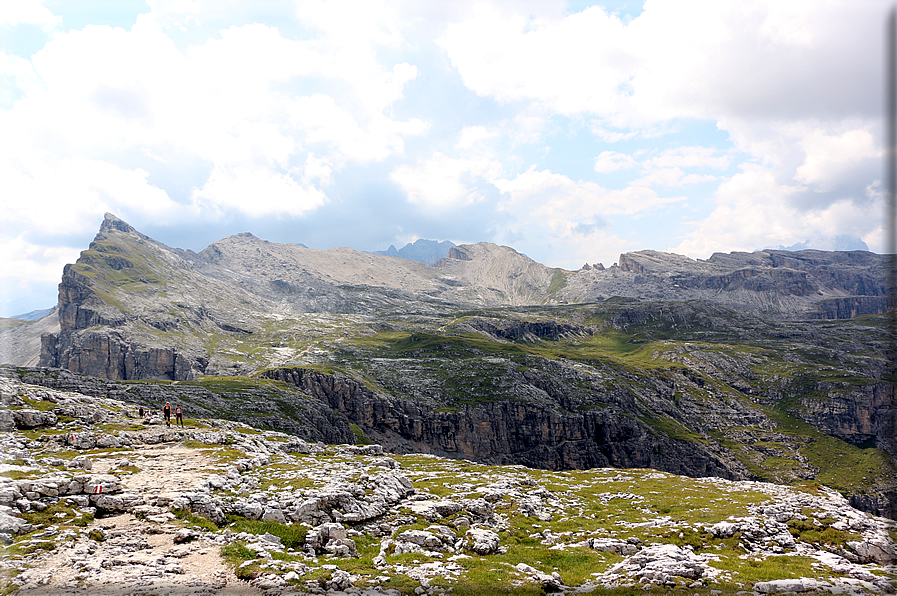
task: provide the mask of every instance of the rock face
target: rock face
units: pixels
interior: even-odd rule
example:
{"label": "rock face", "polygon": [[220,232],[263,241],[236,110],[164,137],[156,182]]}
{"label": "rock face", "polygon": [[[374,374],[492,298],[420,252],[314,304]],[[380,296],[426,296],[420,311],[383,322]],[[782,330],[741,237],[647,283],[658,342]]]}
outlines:
{"label": "rock face", "polygon": [[881,314],[887,310],[886,295],[885,256],[865,251],[846,252],[765,250],[752,253],[715,253],[706,261],[647,250],[620,255],[619,266],[602,271],[588,270],[567,277],[566,287],[557,293],[557,299],[573,302],[582,302],[610,296],[669,301],[702,299],[726,306],[760,312],[778,318],[803,318],[846,319],[861,314]]}
{"label": "rock face", "polygon": [[[329,443],[345,443],[354,441],[354,436],[346,416],[331,409],[325,404],[287,385],[277,386],[260,386],[256,384],[233,382],[224,385],[195,383],[169,384],[141,383],[123,383],[71,373],[70,371],[5,367],[0,367],[0,379],[13,379],[61,391],[68,391],[96,397],[112,397],[159,413],[166,402],[181,405],[187,418],[225,416],[232,420],[278,429],[310,441],[323,441]],[[100,413],[81,409],[56,408],[52,411],[39,413],[55,418],[56,414],[91,422],[103,422],[95,417]],[[5,426],[22,428],[25,423],[18,420],[25,414],[0,410],[0,429],[4,424],[4,415],[8,415],[10,421]],[[79,437],[79,441],[91,441],[91,434]],[[42,419],[35,415],[34,422]]]}
{"label": "rock face", "polygon": [[244,233],[215,242],[199,254],[167,247],[142,234],[111,214],[107,214],[94,241],[75,264],[66,266],[59,288],[58,331],[43,334],[39,363],[110,379],[152,378],[187,381],[199,374],[246,373],[241,362],[214,362],[219,354],[202,336],[212,334],[251,334],[258,330],[262,313],[376,313],[385,309],[427,312],[438,306],[522,306],[556,302],[590,302],[614,296],[677,301],[703,299],[742,310],[757,311],[776,317],[842,318],[884,312],[886,291],[881,256],[866,252],[832,253],[817,251],[715,254],[705,262],[653,251],[623,254],[618,267],[567,272],[543,266],[509,248],[485,243],[453,247],[433,268],[417,262],[342,249],[318,251],[295,245],[277,245]]}
{"label": "rock face", "polygon": [[548,469],[588,468],[605,466],[628,467],[651,467],[693,476],[716,476],[730,478],[745,478],[749,474],[742,467],[694,444],[672,441],[668,437],[652,434],[649,427],[623,414],[623,410],[593,410],[578,414],[558,412],[557,404],[510,402],[490,403],[468,407],[456,412],[440,412],[435,408],[378,394],[351,378],[337,375],[330,376],[299,368],[267,370],[262,376],[294,385],[327,403],[384,445],[399,451],[414,451],[501,464],[519,464]]}

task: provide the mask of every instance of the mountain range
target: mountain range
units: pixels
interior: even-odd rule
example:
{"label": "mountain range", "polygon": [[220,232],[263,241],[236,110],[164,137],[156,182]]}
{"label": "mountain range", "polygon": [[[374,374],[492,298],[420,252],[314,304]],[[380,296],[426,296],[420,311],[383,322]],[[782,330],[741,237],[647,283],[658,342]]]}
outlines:
{"label": "mountain range", "polygon": [[508,247],[485,243],[453,246],[434,264],[340,248],[324,251],[268,242],[246,233],[221,239],[198,253],[164,246],[108,213],[93,243],[64,272],[59,288],[58,329],[42,332],[39,368],[20,370],[26,382],[96,395],[112,392],[124,399],[178,401],[194,413],[233,419],[318,440],[373,440],[396,452],[420,452],[497,464],[522,464],[538,468],[649,467],[686,475],[787,482],[815,480],[839,490],[861,509],[897,517],[897,449],[885,257],[865,251],[768,250],[751,253],[717,253],[704,261],[656,251],[625,252],[611,268],[595,263],[573,272],[540,264]]}
{"label": "mountain range", "polygon": [[448,257],[449,251],[455,245],[449,241],[438,241],[422,239],[418,239],[413,243],[408,243],[402,248],[397,250],[393,244],[385,251],[374,251],[373,254],[403,258],[421,262],[428,265],[435,265],[440,259]]}

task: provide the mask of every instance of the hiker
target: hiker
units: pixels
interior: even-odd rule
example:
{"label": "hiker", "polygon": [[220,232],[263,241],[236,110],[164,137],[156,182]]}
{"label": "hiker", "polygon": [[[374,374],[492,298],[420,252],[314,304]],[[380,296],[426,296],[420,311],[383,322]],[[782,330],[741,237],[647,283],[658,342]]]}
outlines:
{"label": "hiker", "polygon": [[169,402],[167,402],[163,408],[163,415],[166,425],[170,428],[171,407]]}
{"label": "hiker", "polygon": [[139,408],[139,417],[142,418],[144,417],[144,410],[142,406],[140,407]]}
{"label": "hiker", "polygon": [[180,405],[179,404],[175,406],[176,425],[177,424],[182,428],[184,427],[182,413],[182,409]]}

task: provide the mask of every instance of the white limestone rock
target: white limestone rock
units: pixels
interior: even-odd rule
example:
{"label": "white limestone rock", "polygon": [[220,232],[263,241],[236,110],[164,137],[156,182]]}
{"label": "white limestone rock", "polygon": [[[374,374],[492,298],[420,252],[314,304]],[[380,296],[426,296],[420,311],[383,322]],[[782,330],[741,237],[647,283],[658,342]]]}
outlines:
{"label": "white limestone rock", "polygon": [[487,529],[477,528],[470,528],[466,533],[469,547],[478,554],[483,555],[488,555],[497,552],[499,548],[500,540],[499,535],[492,531]]}

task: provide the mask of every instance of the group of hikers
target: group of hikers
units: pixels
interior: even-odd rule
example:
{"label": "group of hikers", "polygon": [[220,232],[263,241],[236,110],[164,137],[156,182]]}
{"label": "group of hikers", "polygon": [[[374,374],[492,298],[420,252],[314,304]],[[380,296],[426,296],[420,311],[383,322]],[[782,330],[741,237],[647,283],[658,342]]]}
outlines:
{"label": "group of hikers", "polygon": [[[172,409],[170,402],[166,402],[162,409],[162,413],[166,426],[171,427],[171,416],[173,410],[176,420],[176,425],[184,428],[183,417],[183,410],[179,404]],[[148,409],[144,409],[141,405],[138,412],[140,417],[147,421],[149,421],[152,417],[152,410]]]}

